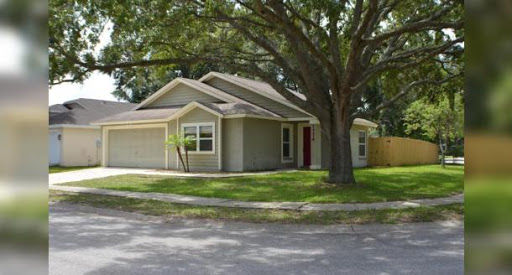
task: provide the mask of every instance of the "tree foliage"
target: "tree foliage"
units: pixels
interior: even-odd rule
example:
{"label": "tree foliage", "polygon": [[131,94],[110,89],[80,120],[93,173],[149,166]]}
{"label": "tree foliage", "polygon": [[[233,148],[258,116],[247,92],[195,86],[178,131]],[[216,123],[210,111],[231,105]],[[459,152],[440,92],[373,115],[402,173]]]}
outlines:
{"label": "tree foliage", "polygon": [[[190,170],[189,164],[188,149],[191,146],[195,146],[196,142],[196,141],[192,136],[188,136],[186,137],[182,135],[174,134],[168,136],[167,140],[164,142],[167,148],[174,148],[177,152],[179,158],[182,164],[182,166],[185,172],[189,172]],[[185,160],[183,159],[182,150],[186,151],[185,152]]]}
{"label": "tree foliage", "polygon": [[463,137],[464,123],[464,109],[462,97],[458,92],[452,97],[445,95],[434,102],[429,101],[426,97],[412,103],[406,111],[404,119],[406,123],[404,124],[406,128],[405,133],[410,134],[415,132],[421,134],[431,140],[435,140],[439,143],[443,159],[444,161],[444,154],[451,141]]}
{"label": "tree foliage", "polygon": [[[131,68],[161,67],[191,65],[203,62],[217,65],[239,74],[257,77],[267,82],[278,92],[296,105],[320,119],[322,135],[331,148],[329,182],[355,183],[352,171],[349,130],[354,118],[373,116],[412,91],[454,80],[462,75],[463,38],[463,0],[344,0],[230,0],[222,1],[200,0],[149,1],[135,0],[104,1],[86,0],[53,0],[50,5],[50,84],[66,82],[82,82],[93,71],[100,71],[121,78],[131,79],[137,77]],[[369,110],[364,104],[367,85],[380,85],[385,94],[380,104]],[[288,87],[294,87],[305,95],[306,101],[289,92]],[[110,42],[102,46],[100,37],[106,33]],[[144,76],[144,70],[137,73]]]}

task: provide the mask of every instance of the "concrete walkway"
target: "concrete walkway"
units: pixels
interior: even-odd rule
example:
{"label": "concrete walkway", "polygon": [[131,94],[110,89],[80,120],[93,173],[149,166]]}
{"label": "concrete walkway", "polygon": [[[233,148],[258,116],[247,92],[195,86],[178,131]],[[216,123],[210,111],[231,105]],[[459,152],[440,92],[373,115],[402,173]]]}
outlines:
{"label": "concrete walkway", "polygon": [[218,178],[237,177],[257,175],[264,175],[287,172],[293,172],[298,170],[282,170],[258,172],[242,173],[228,173],[224,172],[208,173],[185,173],[180,171],[134,168],[122,168],[96,167],[98,168],[85,169],[73,171],[49,174],[49,185],[72,182],[106,177],[130,174],[157,175],[164,176],[183,177],[206,178]]}
{"label": "concrete walkway", "polygon": [[444,205],[458,203],[463,203],[464,199],[463,194],[456,195],[451,197],[431,199],[423,199],[404,201],[373,203],[350,203],[346,204],[332,203],[321,204],[298,202],[259,202],[239,201],[227,199],[198,197],[194,196],[178,195],[174,194],[133,192],[80,187],[53,185],[49,189],[70,192],[114,196],[141,199],[150,199],[168,202],[192,205],[222,207],[262,209],[290,210],[301,211],[349,211],[379,209],[396,209],[411,208],[423,206],[431,206]]}

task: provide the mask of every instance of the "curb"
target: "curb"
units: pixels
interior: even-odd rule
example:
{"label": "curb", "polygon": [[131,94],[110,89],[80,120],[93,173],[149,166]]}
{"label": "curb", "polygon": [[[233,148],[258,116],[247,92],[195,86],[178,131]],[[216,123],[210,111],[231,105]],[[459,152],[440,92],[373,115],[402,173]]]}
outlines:
{"label": "curb", "polygon": [[382,202],[374,203],[350,203],[344,204],[332,203],[318,204],[299,202],[258,202],[229,200],[231,199],[210,198],[172,194],[135,192],[79,187],[53,185],[48,188],[53,190],[69,192],[113,196],[140,199],[149,199],[174,203],[201,206],[226,207],[252,209],[268,209],[283,210],[306,211],[349,211],[414,208],[425,206],[436,206],[453,204],[458,203],[464,203],[464,194],[459,194],[449,197],[429,199],[419,199],[407,201]]}

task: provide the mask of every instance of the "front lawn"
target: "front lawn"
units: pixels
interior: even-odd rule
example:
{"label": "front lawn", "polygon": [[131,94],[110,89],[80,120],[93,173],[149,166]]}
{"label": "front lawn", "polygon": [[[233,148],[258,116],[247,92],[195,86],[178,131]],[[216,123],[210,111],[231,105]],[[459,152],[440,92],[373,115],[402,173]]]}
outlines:
{"label": "front lawn", "polygon": [[50,166],[49,169],[49,174],[56,173],[73,171],[85,169],[94,168],[98,166],[74,166],[70,167],[54,166]]}
{"label": "front lawn", "polygon": [[67,185],[127,191],[167,193],[231,199],[245,201],[290,201],[317,203],[379,202],[429,198],[444,197],[463,192],[463,180],[464,168],[459,166],[450,166],[443,169],[437,165],[403,167],[355,169],[355,175],[359,185],[353,186],[337,186],[324,183],[327,171],[309,171],[287,172],[268,175],[263,175],[217,179],[179,178],[164,176],[132,175],[126,175],[103,178],[70,183]]}

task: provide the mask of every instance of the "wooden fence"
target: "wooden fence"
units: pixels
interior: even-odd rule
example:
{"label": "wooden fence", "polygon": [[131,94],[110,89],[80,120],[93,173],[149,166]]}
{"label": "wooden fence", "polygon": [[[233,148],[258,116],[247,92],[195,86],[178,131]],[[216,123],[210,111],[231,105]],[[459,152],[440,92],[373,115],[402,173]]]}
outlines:
{"label": "wooden fence", "polygon": [[510,179],[510,175],[512,175],[512,136],[508,135],[487,133],[477,133],[471,132],[465,134],[465,174],[468,178],[472,177],[505,176],[505,179]]}
{"label": "wooden fence", "polygon": [[396,137],[381,137],[377,138],[369,138],[368,147],[368,166],[399,166],[406,165],[429,164],[433,164],[438,163],[438,146],[432,143],[420,140]]}

